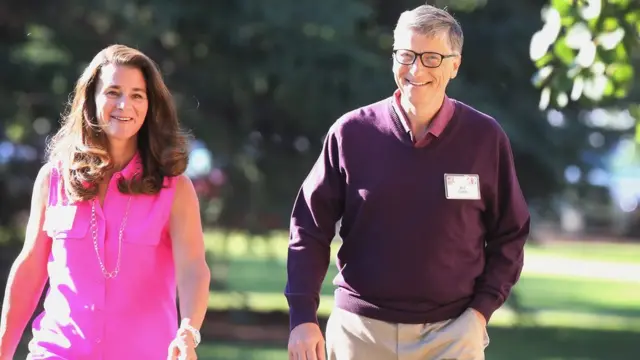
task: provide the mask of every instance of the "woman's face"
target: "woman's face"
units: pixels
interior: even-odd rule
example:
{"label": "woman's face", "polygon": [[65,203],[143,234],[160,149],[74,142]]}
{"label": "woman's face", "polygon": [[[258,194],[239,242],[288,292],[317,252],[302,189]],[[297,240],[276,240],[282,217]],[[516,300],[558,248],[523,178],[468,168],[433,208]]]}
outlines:
{"label": "woman's face", "polygon": [[98,123],[111,143],[136,141],[137,135],[145,120],[149,106],[145,79],[140,69],[128,66],[108,64],[102,67],[96,88],[95,100]]}

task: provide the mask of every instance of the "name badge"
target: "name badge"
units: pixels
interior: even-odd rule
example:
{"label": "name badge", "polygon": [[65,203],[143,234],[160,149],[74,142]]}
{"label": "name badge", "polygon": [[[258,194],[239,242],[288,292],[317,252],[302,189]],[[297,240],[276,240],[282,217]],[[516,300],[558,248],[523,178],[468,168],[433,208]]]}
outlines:
{"label": "name badge", "polygon": [[70,230],[73,226],[74,221],[77,210],[77,206],[67,206],[54,206],[47,208],[45,216],[45,221],[43,227],[44,230],[50,230],[63,231]]}
{"label": "name badge", "polygon": [[445,190],[445,196],[447,199],[462,200],[477,200],[481,199],[479,180],[479,176],[476,174],[444,174]]}

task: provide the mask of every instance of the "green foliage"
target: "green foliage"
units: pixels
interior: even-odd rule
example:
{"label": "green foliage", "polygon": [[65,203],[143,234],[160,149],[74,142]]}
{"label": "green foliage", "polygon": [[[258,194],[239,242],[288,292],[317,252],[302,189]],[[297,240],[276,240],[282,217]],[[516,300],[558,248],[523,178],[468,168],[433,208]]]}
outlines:
{"label": "green foliage", "polygon": [[539,106],[543,110],[549,107],[564,108],[570,100],[576,102],[580,101],[587,106],[623,99],[629,96],[634,80],[634,74],[638,68],[638,59],[633,60],[631,54],[638,51],[640,31],[640,2],[631,0],[617,0],[613,1],[595,0],[576,1],[572,0],[552,0],[551,5],[544,8],[542,12],[544,26],[532,36],[530,47],[530,56],[538,69],[532,80],[535,87],[541,89],[541,96]]}
{"label": "green foliage", "polygon": [[[223,168],[227,180],[215,205],[218,223],[259,232],[274,227],[287,227],[292,200],[315,159],[327,129],[344,112],[390,95],[394,88],[391,69],[392,30],[400,12],[417,5],[416,1],[328,0],[320,3],[309,0],[280,0],[272,3],[253,0],[204,2],[188,0],[179,3],[166,0],[149,2],[68,0],[34,7],[27,2],[14,2],[10,8],[11,22],[0,22],[0,34],[7,34],[0,48],[1,83],[11,85],[0,88],[0,141],[7,140],[35,151],[26,165],[0,164],[0,176],[13,185],[0,187],[2,201],[12,205],[0,213],[0,225],[15,223],[16,213],[27,210],[32,181],[41,163],[44,141],[54,130],[77,77],[96,52],[111,43],[122,43],[139,48],[157,61],[176,100],[183,123],[212,151],[215,165]],[[531,12],[540,10],[538,1],[439,0],[430,2],[440,7],[447,6],[464,25],[465,41],[462,70],[449,87],[450,95],[495,117],[511,137],[526,196],[543,198],[555,190],[562,165],[575,160],[576,149],[583,147],[583,127],[571,125],[560,129],[549,125],[537,110],[537,91],[527,82],[535,67],[528,63],[528,40],[539,24]],[[611,84],[623,83],[634,72],[624,60],[633,56],[629,47],[617,47],[612,53]],[[539,83],[544,84],[558,72],[554,52],[548,52],[537,61],[537,66],[549,69],[540,72]],[[556,47],[567,63],[574,50],[561,43]],[[609,86],[614,95],[626,88]],[[264,217],[273,219],[266,226]],[[605,21],[609,28],[616,23]]]}

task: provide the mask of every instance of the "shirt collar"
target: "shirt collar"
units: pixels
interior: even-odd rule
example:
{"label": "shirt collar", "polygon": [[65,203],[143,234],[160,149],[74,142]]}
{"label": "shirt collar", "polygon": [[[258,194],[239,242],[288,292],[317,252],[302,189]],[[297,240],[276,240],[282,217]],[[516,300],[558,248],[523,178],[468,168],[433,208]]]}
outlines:
{"label": "shirt collar", "polygon": [[130,179],[135,176],[142,175],[142,161],[139,152],[136,152],[133,157],[123,169],[119,172],[124,178]]}
{"label": "shirt collar", "polygon": [[[437,137],[439,137],[442,133],[453,116],[455,108],[454,101],[445,95],[443,103],[439,110],[431,121],[428,126],[428,132]],[[407,133],[411,134],[410,122],[409,121],[406,113],[402,107],[400,100],[400,90],[395,90],[393,98],[393,106],[394,110],[400,119],[404,129]]]}

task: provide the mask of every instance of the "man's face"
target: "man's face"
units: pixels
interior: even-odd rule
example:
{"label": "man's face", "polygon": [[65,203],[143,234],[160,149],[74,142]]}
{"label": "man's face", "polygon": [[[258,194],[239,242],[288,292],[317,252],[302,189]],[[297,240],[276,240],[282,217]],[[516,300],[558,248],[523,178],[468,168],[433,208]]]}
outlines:
{"label": "man's face", "polygon": [[[440,101],[444,95],[446,87],[449,81],[456,76],[461,61],[460,56],[442,58],[441,64],[435,68],[426,67],[418,56],[411,65],[404,65],[395,60],[393,62],[393,72],[396,83],[403,97],[416,107],[422,104],[428,104],[433,100]],[[397,33],[395,39],[394,50],[410,50],[416,53],[432,52],[443,55],[450,55],[455,53],[451,48],[446,34],[430,37],[418,33],[412,30],[405,30]],[[426,64],[433,64],[438,62],[438,55],[427,54],[422,56]]]}

